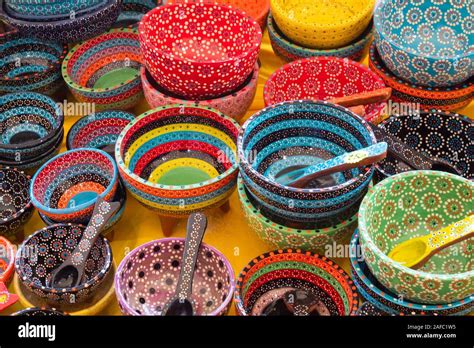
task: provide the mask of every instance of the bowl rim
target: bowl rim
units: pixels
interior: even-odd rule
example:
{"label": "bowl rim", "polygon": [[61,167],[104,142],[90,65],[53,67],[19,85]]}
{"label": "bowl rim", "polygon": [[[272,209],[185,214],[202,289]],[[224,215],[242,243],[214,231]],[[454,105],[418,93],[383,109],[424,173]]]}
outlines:
{"label": "bowl rim", "polygon": [[362,201],[359,211],[358,218],[358,228],[360,245],[366,244],[366,248],[371,250],[379,259],[390,265],[390,267],[413,276],[418,276],[424,279],[429,278],[437,278],[443,281],[447,281],[469,277],[474,278],[474,270],[461,273],[451,274],[444,274],[430,273],[409,268],[394,261],[381,251],[373,241],[368,232],[365,214],[366,207],[372,196],[384,187],[390,182],[401,177],[412,177],[422,175],[453,178],[474,188],[474,182],[460,176],[445,172],[429,170],[419,170],[417,171],[410,171],[394,175],[384,180],[386,185],[379,183],[369,190]]}
{"label": "bowl rim", "polygon": [[324,193],[329,191],[329,187],[332,190],[336,189],[340,190],[357,182],[363,182],[367,180],[366,176],[371,176],[374,172],[376,168],[372,165],[366,167],[370,169],[361,175],[352,178],[338,185],[324,188],[313,188],[309,189],[303,188],[296,188],[279,184],[278,182],[270,180],[269,178],[260,173],[251,166],[243,152],[243,137],[247,126],[261,115],[272,109],[282,107],[288,105],[302,104],[311,105],[322,105],[334,108],[347,114],[361,123],[361,124],[367,131],[369,136],[372,140],[372,144],[378,143],[372,129],[368,124],[368,122],[348,109],[344,107],[324,101],[318,101],[306,100],[302,100],[286,101],[268,106],[249,117],[242,126],[237,141],[237,148],[239,160],[239,165],[241,170],[248,171],[259,179],[274,187],[294,193],[306,193],[310,194],[315,193]]}
{"label": "bowl rim", "polygon": [[[33,203],[32,202],[30,194],[29,197],[29,201],[19,210],[7,218],[5,219],[1,219],[0,222],[2,224],[10,223],[12,221],[18,218],[22,215],[29,211],[32,207]],[[25,173],[25,172],[14,167],[8,166],[4,166],[0,164],[0,171],[13,171],[24,176],[27,179],[28,183],[28,193],[29,195],[32,179],[31,181],[31,176]],[[0,239],[2,239],[2,236],[0,236]]]}
{"label": "bowl rim", "polygon": [[[159,242],[163,244],[175,241],[185,241],[185,238],[179,237],[166,237],[147,242],[136,247],[124,257],[117,268],[114,278],[115,290],[118,301],[124,308],[127,313],[134,316],[138,315],[124,298],[120,284],[120,275],[132,256],[139,252],[141,250]],[[202,242],[200,248],[205,247],[213,251],[223,262],[226,267],[226,269],[230,282],[229,290],[225,299],[220,306],[208,315],[213,316],[217,315],[223,311],[228,306],[232,300],[236,286],[235,278],[235,274],[231,264],[224,254],[212,245]]]}
{"label": "bowl rim", "polygon": [[[263,36],[262,30],[257,21],[246,13],[239,9],[231,6],[214,3],[206,3],[194,2],[192,3],[188,3],[168,4],[165,6],[156,7],[145,14],[139,24],[138,28],[142,50],[150,51],[154,54],[158,54],[171,60],[176,61],[185,62],[193,64],[205,65],[230,63],[236,61],[241,61],[250,56],[256,51],[259,52]],[[226,59],[218,60],[210,60],[203,62],[192,59],[179,57],[170,53],[166,53],[155,45],[145,39],[149,35],[145,27],[151,16],[163,11],[168,11],[173,7],[199,7],[197,6],[208,7],[217,7],[225,10],[226,11],[233,11],[242,18],[247,19],[251,25],[256,31],[255,43],[251,44],[253,46],[237,56]]]}
{"label": "bowl rim", "polygon": [[45,312],[50,314],[54,314],[58,316],[65,316],[69,315],[65,312],[60,311],[54,308],[42,307],[31,307],[23,309],[11,314],[11,316],[22,316],[29,313],[36,312]]}
{"label": "bowl rim", "polygon": [[14,271],[15,260],[16,252],[14,245],[5,237],[4,236],[0,236],[0,245],[5,245],[6,249],[7,255],[9,258],[8,262],[7,267],[0,275],[0,282],[4,282],[5,283],[9,280],[12,275]]}
{"label": "bowl rim", "polygon": [[177,185],[165,185],[151,182],[142,178],[134,173],[125,165],[121,151],[121,147],[123,138],[132,127],[137,123],[148,116],[157,112],[168,109],[197,108],[212,112],[222,117],[234,126],[238,134],[241,129],[240,124],[230,117],[211,107],[199,105],[168,104],[167,105],[152,109],[138,116],[123,129],[118,138],[115,147],[115,157],[118,167],[124,175],[134,181],[151,188],[166,190],[171,190],[180,191],[200,188],[214,184],[235,173],[238,169],[238,162],[237,140],[236,143],[236,162],[227,170],[218,176],[196,184],[176,186]]}
{"label": "bowl rim", "polygon": [[74,152],[95,152],[101,155],[105,156],[112,166],[114,172],[113,176],[110,180],[110,182],[104,191],[96,197],[106,197],[107,195],[113,188],[117,182],[118,172],[117,166],[115,162],[111,156],[102,150],[89,148],[78,148],[61,153],[57,155],[50,159],[39,168],[34,175],[31,181],[30,190],[30,195],[33,205],[40,210],[52,214],[68,214],[77,212],[95,205],[95,202],[97,198],[85,203],[80,204],[73,207],[61,209],[55,208],[51,208],[44,205],[38,201],[34,194],[34,188],[36,180],[39,174],[49,165],[54,161],[61,157],[68,155]]}

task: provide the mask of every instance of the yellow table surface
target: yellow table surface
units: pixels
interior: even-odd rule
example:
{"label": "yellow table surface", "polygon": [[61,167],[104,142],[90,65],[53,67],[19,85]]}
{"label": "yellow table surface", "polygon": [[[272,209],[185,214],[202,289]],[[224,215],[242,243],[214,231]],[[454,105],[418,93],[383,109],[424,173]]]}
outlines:
{"label": "yellow table surface", "polygon": [[[231,210],[224,214],[218,209],[207,212],[208,216],[208,228],[203,241],[217,248],[228,258],[234,270],[236,277],[247,263],[255,257],[265,252],[271,251],[273,249],[258,238],[246,223],[240,205],[236,191],[230,198]],[[114,237],[111,243],[115,260],[118,264],[129,251],[149,241],[164,238],[158,216],[154,213],[142,206],[128,193],[127,205],[123,217],[115,227]],[[254,113],[264,108],[263,91],[264,84],[271,74],[285,63],[273,53],[267,33],[265,33],[260,54],[261,67],[257,93],[254,101],[241,123]],[[25,227],[25,234],[28,235],[45,226],[36,212],[33,217]],[[114,298],[113,302],[99,314],[106,315],[121,315],[116,299]],[[182,220],[175,226],[172,236],[185,237],[186,220]],[[150,108],[144,99],[133,111],[138,116]],[[474,118],[474,101],[470,105],[457,112]],[[80,117],[65,117],[65,135],[73,124],[77,121]],[[1,313],[3,315],[9,314],[24,308],[18,303]],[[349,259],[333,259],[348,272],[349,272]],[[235,315],[235,309],[233,305],[229,314]],[[66,151],[65,143],[60,152]],[[367,55],[363,61],[367,66]],[[69,101],[74,99],[69,95]],[[10,291],[13,291],[13,286],[10,286]]]}

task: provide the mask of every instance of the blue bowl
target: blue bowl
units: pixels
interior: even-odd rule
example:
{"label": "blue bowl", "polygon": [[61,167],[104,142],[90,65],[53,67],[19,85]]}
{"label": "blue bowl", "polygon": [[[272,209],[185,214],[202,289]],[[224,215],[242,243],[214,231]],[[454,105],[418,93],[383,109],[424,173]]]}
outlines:
{"label": "blue bowl", "polygon": [[47,16],[65,14],[69,15],[72,11],[77,12],[101,3],[104,0],[66,0],[38,1],[16,0],[5,0],[7,8],[19,14],[37,16]]}

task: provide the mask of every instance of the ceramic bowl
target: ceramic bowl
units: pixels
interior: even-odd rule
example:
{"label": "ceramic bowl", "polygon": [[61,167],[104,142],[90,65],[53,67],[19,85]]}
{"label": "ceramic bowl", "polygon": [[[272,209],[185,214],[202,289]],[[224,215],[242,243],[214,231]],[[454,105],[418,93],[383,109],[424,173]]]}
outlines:
{"label": "ceramic bowl", "polygon": [[[374,166],[367,166],[331,176],[327,176],[325,180],[312,183],[308,188],[299,189],[278,184],[274,179],[280,172],[332,158],[348,151],[354,151],[376,143],[375,137],[367,122],[347,109],[327,102],[293,101],[273,105],[262,110],[247,120],[238,139],[238,148],[240,172],[246,187],[258,204],[281,218],[297,222],[315,222],[324,218],[333,218],[349,211],[351,207],[357,204],[365,193],[373,174]],[[353,213],[346,217],[352,217]]]}
{"label": "ceramic bowl", "polygon": [[12,40],[16,39],[18,36],[18,30],[7,22],[4,18],[0,18],[0,44],[3,44]]}
{"label": "ceramic bowl", "polygon": [[62,111],[55,101],[49,97],[41,94],[30,92],[16,93],[0,96],[0,160],[20,162],[36,159],[50,149],[57,141],[61,135],[63,128],[64,119]]}
{"label": "ceramic bowl", "polygon": [[65,313],[54,309],[46,308],[41,308],[36,307],[32,308],[29,308],[13,313],[12,316],[63,316],[68,315]]}
{"label": "ceramic bowl", "polygon": [[474,294],[462,300],[446,304],[436,304],[432,305],[416,303],[404,300],[403,297],[398,296],[387,289],[373,276],[363,259],[357,252],[360,248],[357,231],[353,236],[350,246],[351,250],[350,256],[352,278],[357,288],[359,293],[363,294],[364,298],[381,310],[393,315],[455,315],[466,314],[472,311],[474,307]]}
{"label": "ceramic bowl", "polygon": [[278,26],[285,35],[292,41],[306,47],[323,49],[338,48],[346,45],[362,34],[369,24],[372,16],[375,0],[352,0],[343,2],[315,2],[311,0],[271,0],[271,12]]}
{"label": "ceramic bowl", "polygon": [[136,27],[142,18],[144,14],[145,14],[154,8],[158,6],[162,6],[167,4],[169,0],[123,0],[122,9],[120,14],[117,20],[114,24],[114,27]]}
{"label": "ceramic bowl", "polygon": [[0,236],[0,283],[8,284],[14,272],[15,252],[16,251],[10,241],[5,238]]}
{"label": "ceramic bowl", "polygon": [[22,36],[27,37],[35,37],[44,40],[49,40],[54,42],[69,43],[77,42],[91,38],[103,32],[112,26],[118,17],[121,9],[122,0],[105,0],[103,6],[90,13],[86,13],[82,16],[69,16],[63,19],[51,21],[34,21],[15,18],[7,13],[5,4],[3,4],[3,12],[0,11],[0,18],[8,22],[17,29]]}
{"label": "ceramic bowl", "polygon": [[[434,110],[430,111],[427,110],[414,115],[394,115],[380,124],[391,135],[395,136],[411,147],[427,155],[431,158],[435,157],[443,159],[455,166],[465,178],[474,180],[474,147],[473,143],[474,137],[474,122],[469,118],[458,114],[446,113]],[[389,176],[410,170],[405,164],[389,154],[385,159],[375,165],[376,169],[375,178],[380,181]]]}
{"label": "ceramic bowl", "polygon": [[[375,74],[366,67],[356,62],[346,59],[331,57],[316,57],[295,61],[285,65],[273,73],[266,82],[264,88],[264,97],[265,105],[267,106],[287,101],[307,99],[314,100],[323,100],[376,90],[386,87],[384,82]],[[386,103],[378,103],[376,104],[370,104],[365,106],[365,118],[370,121],[380,119]]]}
{"label": "ceramic bowl", "polygon": [[213,108],[238,121],[243,117],[253,102],[257,89],[258,84],[259,68],[258,64],[255,64],[254,70],[251,76],[245,81],[243,85],[239,87],[234,91],[220,97],[212,99],[199,101],[185,100],[159,86],[144,66],[141,69],[141,76],[145,97],[151,108],[155,108],[171,104],[196,105]]}
{"label": "ceramic bowl", "polygon": [[366,46],[367,46],[373,37],[373,25],[370,23],[366,30],[358,37],[346,45],[338,48],[330,49],[315,49],[305,47],[293,42],[284,35],[278,27],[270,13],[268,17],[267,22],[268,31],[272,48],[276,55],[287,61],[293,61],[299,59],[321,56],[332,56],[342,58],[348,58],[357,61],[361,60]]}
{"label": "ceramic bowl", "polygon": [[375,41],[379,52],[387,67],[397,76],[411,83],[423,86],[437,87],[457,85],[470,78],[474,73],[474,37],[472,33],[472,18],[474,11],[470,2],[448,2],[432,0],[414,2],[405,0],[382,0],[374,13]]}
{"label": "ceramic bowl", "polygon": [[187,99],[205,99],[214,98],[234,90],[244,82],[252,72],[257,61],[262,35],[259,25],[251,18],[239,10],[224,5],[196,3],[161,6],[145,14],[139,26],[141,47],[146,67],[157,83],[167,90]]}
{"label": "ceramic bowl", "polygon": [[330,315],[337,316],[351,315],[357,308],[358,304],[357,295],[349,277],[338,265],[331,260],[313,253],[290,249],[286,250],[277,250],[263,254],[253,259],[242,271],[238,277],[234,299],[238,314],[243,316],[254,315],[260,315],[263,309],[273,300],[272,293],[279,289],[298,288],[314,293],[329,310]]}
{"label": "ceramic bowl", "polygon": [[39,1],[35,2],[22,0],[5,0],[7,9],[21,15],[27,15],[33,17],[45,17],[54,15],[65,14],[69,15],[72,12],[78,12],[80,11],[101,3],[102,0],[73,1]]}
{"label": "ceramic bowl", "polygon": [[86,281],[77,287],[61,289],[48,286],[51,276],[51,272],[62,263],[67,256],[75,249],[83,234],[86,226],[70,224],[58,224],[46,227],[36,232],[23,242],[19,249],[15,263],[15,268],[24,291],[41,303],[63,310],[86,303],[92,303],[98,300],[100,291],[112,268],[113,260],[111,247],[107,239],[101,236],[97,239],[86,262],[85,275]]}
{"label": "ceramic bowl", "polygon": [[379,183],[365,196],[359,211],[359,229],[361,249],[368,267],[381,284],[394,293],[398,294],[408,301],[432,304],[443,304],[461,300],[471,295],[474,284],[474,269],[472,253],[472,238],[453,245],[434,255],[422,268],[415,270],[406,267],[390,259],[387,255],[395,246],[405,240],[430,233],[473,213],[474,209],[472,202],[474,183],[462,177],[438,171],[412,171],[395,175]]}
{"label": "ceramic bowl", "polygon": [[10,238],[23,231],[23,226],[28,222],[32,215],[34,209],[29,195],[30,183],[30,177],[24,173],[14,168],[4,167],[0,167],[0,180],[1,184],[0,191],[0,235]]}
{"label": "ceramic bowl", "polygon": [[375,73],[384,81],[386,85],[392,88],[392,94],[391,98],[393,102],[419,105],[421,109],[434,109],[448,111],[452,111],[463,108],[469,104],[474,97],[474,77],[458,85],[450,87],[424,87],[411,84],[395,76],[385,65],[373,43],[370,48],[369,55],[369,67]]}
{"label": "ceramic bowl", "polygon": [[[163,308],[174,296],[181,268],[182,255],[184,251],[184,238],[166,238],[146,243],[138,247],[126,255],[119,266],[115,278],[115,286],[116,294],[122,313],[126,315],[161,315]],[[195,307],[195,315],[217,316],[226,314],[230,306],[235,286],[234,272],[229,262],[224,255],[212,246],[202,243],[197,258],[196,270],[193,279],[193,288],[191,297]]]}
{"label": "ceramic bowl", "polygon": [[66,141],[66,145],[68,150],[80,148],[91,148],[100,149],[106,152],[113,157],[115,145],[117,138],[125,126],[135,119],[135,115],[124,111],[110,110],[91,114],[78,120],[69,130]]}
{"label": "ceramic bowl", "polygon": [[116,109],[126,109],[134,107],[143,97],[143,93],[139,71],[142,61],[137,31],[129,28],[111,30],[94,38],[79,44],[70,50],[62,65],[62,74],[66,83],[76,99],[82,102],[94,103],[97,111]]}
{"label": "ceramic bowl", "polygon": [[236,143],[240,126],[232,119],[211,108],[195,106],[171,105],[154,109],[138,117],[124,128],[116,143],[115,156],[122,180],[133,196],[146,206],[164,216],[175,217],[182,217],[194,212],[224,204],[235,189],[238,170],[236,150]]}
{"label": "ceramic bowl", "polygon": [[62,153],[47,162],[37,171],[32,180],[30,191],[31,198],[33,203],[43,215],[56,222],[86,223],[90,217],[96,201],[99,195],[109,201],[114,197],[117,188],[118,176],[115,161],[106,153],[100,150],[92,149],[77,149]]}

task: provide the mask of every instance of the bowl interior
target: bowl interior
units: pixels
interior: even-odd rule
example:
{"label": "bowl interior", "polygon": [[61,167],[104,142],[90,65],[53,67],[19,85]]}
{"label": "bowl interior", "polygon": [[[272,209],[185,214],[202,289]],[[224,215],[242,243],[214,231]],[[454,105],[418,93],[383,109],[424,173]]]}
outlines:
{"label": "bowl interior", "polygon": [[[174,295],[181,268],[182,255],[184,251],[184,239],[177,238],[154,241],[140,247],[131,252],[123,261],[116,275],[116,288],[119,295],[121,304],[127,307],[128,314],[155,315],[160,315],[164,307]],[[197,259],[197,264],[193,280],[192,300],[194,304],[196,315],[207,315],[218,314],[232,298],[234,276],[230,265],[223,255],[215,249],[202,243]]]}
{"label": "bowl interior", "polygon": [[5,168],[0,168],[0,222],[9,220],[22,211],[31,202],[29,194],[30,178],[22,172],[13,169]]}

